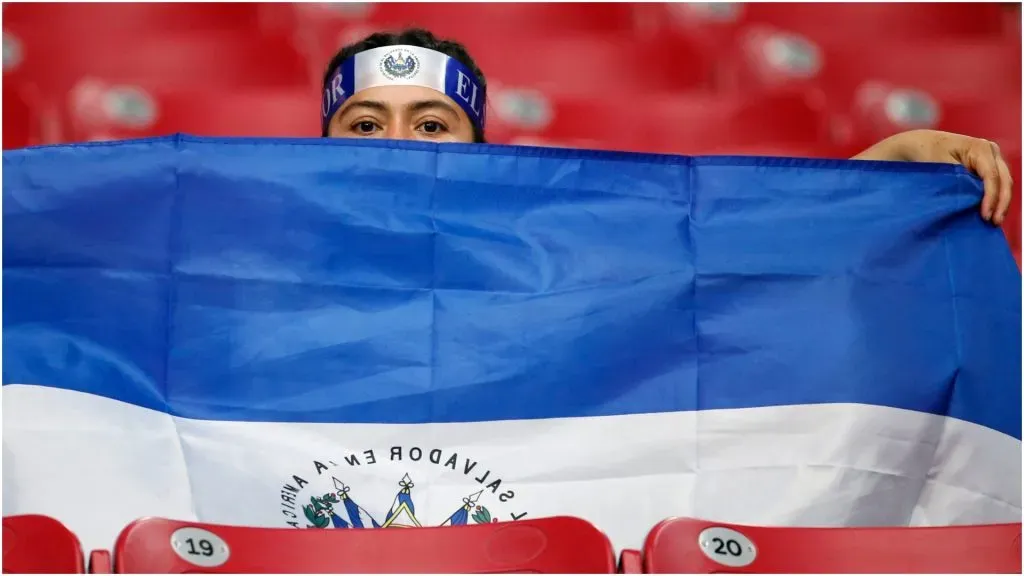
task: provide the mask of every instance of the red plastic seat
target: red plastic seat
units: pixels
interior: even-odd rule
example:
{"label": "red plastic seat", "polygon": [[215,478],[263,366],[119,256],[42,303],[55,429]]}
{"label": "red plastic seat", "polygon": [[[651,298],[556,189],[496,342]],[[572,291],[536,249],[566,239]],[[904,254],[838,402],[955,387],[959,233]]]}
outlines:
{"label": "red plastic seat", "polygon": [[985,95],[975,98],[941,100],[925,92],[879,83],[872,83],[862,87],[856,96],[851,115],[852,128],[857,139],[863,143],[877,140],[902,131],[920,128],[943,130],[993,140],[1006,150],[1019,149],[1021,144],[1021,103],[1019,90],[1016,94]]}
{"label": "red plastic seat", "polygon": [[665,25],[689,33],[710,33],[727,37],[741,27],[752,24],[764,24],[800,32],[825,31],[829,34],[850,38],[863,37],[865,44],[881,38],[937,38],[999,35],[1005,31],[1006,8],[996,3],[931,3],[919,4],[897,3],[670,3],[640,5],[644,18],[660,21]]}
{"label": "red plastic seat", "polygon": [[351,26],[366,26],[384,30],[394,30],[414,26],[423,27],[440,35],[451,35],[458,39],[460,34],[471,28],[480,28],[495,36],[521,36],[547,32],[558,33],[585,32],[628,32],[632,30],[632,6],[628,4],[606,3],[423,3],[382,3],[341,4],[317,3],[291,5],[294,20],[301,26],[327,27],[338,31]]}
{"label": "red plastic seat", "polygon": [[497,91],[492,97],[488,137],[497,142],[508,142],[528,138],[561,141],[593,141],[635,151],[683,154],[709,154],[728,146],[749,145],[766,142],[817,142],[826,139],[826,125],[821,114],[799,93],[783,93],[750,98],[739,95],[720,95],[708,92],[658,96],[638,94],[633,98],[618,98],[564,95],[506,89]]}
{"label": "red plastic seat", "polygon": [[34,28],[45,30],[57,37],[70,30],[85,29],[139,33],[209,30],[256,30],[259,23],[259,5],[250,3],[225,3],[219,2],[179,4],[151,2],[126,3],[88,2],[74,3],[35,2],[31,3],[4,3],[3,8],[4,27],[12,26],[19,29]]}
{"label": "red plastic seat", "polygon": [[486,36],[467,36],[467,47],[487,76],[489,82],[591,96],[598,95],[626,97],[661,91],[677,91],[709,88],[712,82],[712,63],[696,45],[678,37],[654,37],[639,39],[629,35],[562,35],[539,38],[523,38],[515,42],[497,42]]}
{"label": "red plastic seat", "polygon": [[748,93],[769,88],[788,87],[822,91],[831,107],[847,109],[857,91],[864,83],[877,82],[899,85],[929,92],[938,98],[981,97],[1019,93],[1021,84],[1021,40],[958,39],[907,41],[888,41],[878,38],[852,43],[836,39],[827,28],[814,35],[794,35],[782,29],[755,26],[745,29],[735,48],[724,60],[718,77],[722,88]]}
{"label": "red plastic seat", "polygon": [[1022,33],[1021,20],[1021,6],[1018,4],[1005,6],[1004,15],[1004,21],[1003,30],[1004,36],[1011,38],[1020,38]]}
{"label": "red plastic seat", "polygon": [[4,573],[84,573],[84,560],[79,540],[70,530],[54,518],[40,515],[19,515],[3,517],[3,547],[2,568]]}
{"label": "red plastic seat", "polygon": [[638,550],[626,549],[621,552],[618,573],[623,574],[638,574],[643,573],[643,564],[642,553]]}
{"label": "red plastic seat", "polygon": [[3,87],[3,123],[2,146],[4,150],[24,147],[42,143],[42,116],[38,102],[33,102],[24,89],[5,83]]}
{"label": "red plastic seat", "polygon": [[643,552],[645,573],[1021,573],[1021,523],[971,526],[905,528],[790,528],[742,526],[677,517],[660,523],[647,536]]}
{"label": "red plastic seat", "polygon": [[114,85],[94,81],[82,83],[69,95],[66,111],[67,141],[110,140],[159,136],[178,132],[204,136],[305,137],[320,137],[320,127],[317,113],[318,91],[312,88],[251,89],[238,91],[210,89],[172,90],[157,88],[147,90],[144,86]]}
{"label": "red plastic seat", "polygon": [[16,30],[4,24],[5,48],[16,45],[19,56],[16,65],[4,68],[4,82],[37,85],[44,96],[61,97],[80,80],[91,77],[110,82],[144,83],[149,86],[192,87],[201,86],[236,87],[308,85],[311,81],[304,59],[284,37],[232,32],[215,32],[136,35],[133,31],[122,31],[118,37],[87,30],[56,37],[44,29]]}
{"label": "red plastic seat", "polygon": [[[1005,8],[996,3],[982,5],[966,2],[952,3],[929,3],[916,6],[898,3],[837,3],[833,5],[807,3],[745,4],[746,21],[768,24],[798,31],[827,30],[831,33],[863,35],[869,41],[880,36],[888,38],[947,38],[953,36],[987,36],[1001,34]],[[840,21],[843,26],[835,26]]]}
{"label": "red plastic seat", "polygon": [[88,573],[93,574],[108,574],[112,573],[112,560],[110,552],[106,550],[94,550],[90,553],[88,565]]}
{"label": "red plastic seat", "polygon": [[330,529],[247,528],[194,523],[152,518],[140,520],[126,527],[119,536],[114,551],[116,573],[182,573],[186,572],[249,573],[516,573],[615,573],[615,556],[607,537],[587,522],[570,516],[508,522],[436,528]]}

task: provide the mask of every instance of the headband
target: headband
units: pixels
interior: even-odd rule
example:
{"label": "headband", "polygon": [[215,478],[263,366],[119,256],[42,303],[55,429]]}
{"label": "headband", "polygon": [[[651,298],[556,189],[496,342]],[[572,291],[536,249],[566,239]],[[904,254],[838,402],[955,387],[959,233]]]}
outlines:
{"label": "headband", "polygon": [[426,87],[447,95],[463,109],[473,124],[482,132],[484,128],[485,114],[485,91],[476,75],[467,67],[457,60],[437,51],[415,46],[395,45],[367,50],[356,54],[343,62],[333,74],[323,92],[322,105],[322,128],[325,135],[330,120],[345,101],[359,91],[373,87],[391,85],[409,85]]}

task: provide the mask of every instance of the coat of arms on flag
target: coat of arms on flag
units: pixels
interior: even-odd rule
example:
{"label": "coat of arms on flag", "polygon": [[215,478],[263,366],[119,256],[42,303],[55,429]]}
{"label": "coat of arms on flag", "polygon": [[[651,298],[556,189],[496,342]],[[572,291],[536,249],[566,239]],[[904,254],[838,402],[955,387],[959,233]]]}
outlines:
{"label": "coat of arms on flag", "polygon": [[[398,483],[399,489],[383,521],[379,522],[350,496],[350,487],[336,477],[332,477],[335,490],[319,496],[310,496],[310,504],[303,505],[303,512],[311,527],[320,528],[401,528],[420,527],[424,525],[417,516],[412,490],[415,485],[407,472]],[[475,524],[497,522],[497,518],[492,518],[488,509],[477,504],[484,490],[480,490],[463,498],[461,505],[438,526],[468,525],[470,518]]]}
{"label": "coat of arms on flag", "polygon": [[[279,506],[286,525],[295,528],[402,528],[432,526],[451,526],[520,520],[528,515],[528,510],[520,507],[516,489],[494,469],[473,457],[448,449],[398,445],[350,452],[337,460],[313,460],[310,468],[290,474],[279,490]],[[430,481],[417,487],[415,479],[439,479],[438,472],[445,474],[443,482]]]}

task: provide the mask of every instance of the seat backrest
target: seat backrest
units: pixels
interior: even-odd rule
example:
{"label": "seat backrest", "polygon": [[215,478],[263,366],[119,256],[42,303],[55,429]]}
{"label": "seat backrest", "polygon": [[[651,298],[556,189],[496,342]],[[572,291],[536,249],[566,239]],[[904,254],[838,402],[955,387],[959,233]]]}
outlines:
{"label": "seat backrest", "polygon": [[590,140],[629,150],[681,154],[707,154],[722,146],[777,142],[813,142],[825,140],[826,122],[801,93],[783,93],[749,97],[737,94],[723,95],[707,92],[693,92],[674,95],[638,95],[628,99],[598,95],[585,96],[549,94],[534,90],[496,89],[490,99],[492,111],[489,116],[488,137],[496,141],[506,142],[528,137],[559,141]]}
{"label": "seat backrest", "polygon": [[2,569],[4,573],[84,573],[84,559],[79,540],[69,529],[56,519],[40,515],[18,515],[3,517],[3,546]]}
{"label": "seat backrest", "polygon": [[1014,30],[1014,14],[1005,5],[968,3],[810,3],[752,3],[730,2],[716,3],[681,2],[677,3],[634,3],[634,22],[639,31],[674,31],[700,41],[713,50],[722,49],[734,41],[743,28],[753,25],[766,25],[804,34],[820,33],[847,41],[868,44],[878,40],[971,38],[1019,37],[1019,28]]}
{"label": "seat backrest", "polygon": [[868,83],[859,90],[850,112],[855,137],[862,143],[874,142],[902,131],[917,129],[932,129],[964,134],[995,141],[1005,150],[1019,149],[1021,140],[1021,94],[990,94],[972,98],[938,98],[922,91],[880,83]]}
{"label": "seat backrest", "polygon": [[3,6],[4,25],[15,25],[19,27],[38,27],[52,31],[56,34],[69,30],[88,28],[102,28],[108,31],[128,28],[137,31],[150,32],[176,30],[180,31],[240,29],[254,30],[258,22],[259,6],[251,3],[217,2],[191,3],[179,5],[155,2],[121,3],[87,2],[75,3],[36,2],[32,3],[10,3]]}
{"label": "seat backrest", "polygon": [[447,2],[430,3],[387,2],[354,4],[330,3],[292,4],[296,19],[302,25],[327,25],[336,29],[351,26],[369,26],[377,29],[394,30],[410,27],[423,27],[441,37],[452,36],[456,39],[468,28],[479,28],[499,36],[512,36],[543,32],[557,33],[584,32],[629,32],[632,28],[632,5],[624,3],[454,3]]}
{"label": "seat backrest", "polygon": [[3,98],[3,121],[2,146],[4,150],[24,147],[39,143],[39,114],[26,97],[25,92],[6,82],[2,88]]}
{"label": "seat backrest", "polygon": [[645,573],[1017,573],[1021,573],[1020,523],[988,525],[941,527],[849,528],[809,528],[745,526],[676,517],[659,523],[647,536],[644,549]]}
{"label": "seat backrest", "polygon": [[131,139],[182,133],[202,136],[301,137],[315,138],[320,136],[317,90],[311,88],[276,88],[237,90],[217,89],[176,89],[148,88],[143,85],[109,85],[97,80],[79,83],[70,94],[65,112],[67,140],[75,141]]}
{"label": "seat backrest", "polygon": [[1021,45],[1019,40],[997,39],[950,39],[940,42],[923,39],[906,39],[866,38],[855,41],[830,36],[828,29],[812,34],[794,34],[791,30],[754,25],[743,29],[733,48],[723,57],[718,79],[721,89],[749,92],[767,88],[791,87],[818,88],[837,106],[846,107],[859,87],[868,82],[890,83],[927,91],[939,98],[973,96],[983,97],[995,94],[1019,92],[1021,79]]}
{"label": "seat backrest", "polygon": [[212,86],[223,87],[290,86],[310,84],[312,80],[307,62],[292,45],[290,40],[281,36],[241,33],[235,31],[194,33],[180,32],[158,34],[124,30],[115,37],[101,35],[94,31],[82,30],[60,36],[58,44],[50,33],[36,29],[20,30],[4,22],[5,53],[8,46],[17,46],[18,61],[4,68],[4,81],[37,86],[44,96],[59,98],[76,83],[86,78],[99,78],[111,82],[131,82],[165,86]]}
{"label": "seat backrest", "polygon": [[[770,24],[798,31],[826,29],[833,33],[864,36],[871,38],[882,36],[889,38],[935,38],[988,36],[1002,33],[1004,8],[994,3],[981,5],[964,2],[952,3],[929,3],[918,6],[899,3],[844,3],[826,4],[804,3],[744,4],[740,16],[745,22]],[[842,22],[842,26],[834,26],[838,22]]]}
{"label": "seat backrest", "polygon": [[236,527],[150,518],[137,521],[123,529],[114,549],[115,573],[180,573],[196,571],[230,573],[513,573],[615,573],[616,563],[610,542],[605,535],[584,520],[568,517],[554,517],[512,522],[429,528],[349,529],[305,529]]}
{"label": "seat backrest", "polygon": [[629,549],[624,549],[620,555],[618,573],[623,574],[638,574],[643,573],[643,563],[642,554],[639,550]]}
{"label": "seat backrest", "polygon": [[712,59],[702,52],[699,46],[679,36],[637,36],[629,34],[566,34],[520,37],[499,42],[480,33],[464,34],[466,45],[481,68],[486,71],[488,82],[545,89],[556,89],[562,92],[586,95],[617,95],[624,98],[656,91],[680,91],[710,87],[713,78]]}
{"label": "seat backrest", "polygon": [[112,573],[112,559],[109,550],[94,550],[90,552],[87,569],[89,574],[108,574]]}

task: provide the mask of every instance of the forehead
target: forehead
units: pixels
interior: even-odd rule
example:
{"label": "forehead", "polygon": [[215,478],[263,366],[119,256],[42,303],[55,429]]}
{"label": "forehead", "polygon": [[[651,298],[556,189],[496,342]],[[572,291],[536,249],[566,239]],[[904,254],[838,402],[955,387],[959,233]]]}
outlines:
{"label": "forehead", "polygon": [[397,113],[419,102],[434,100],[444,102],[450,106],[462,120],[469,122],[468,116],[450,97],[433,89],[420,86],[398,85],[400,86],[379,86],[362,90],[353,95],[342,107],[337,114],[341,115],[355,103],[362,101],[372,101],[384,103],[392,113]]}

